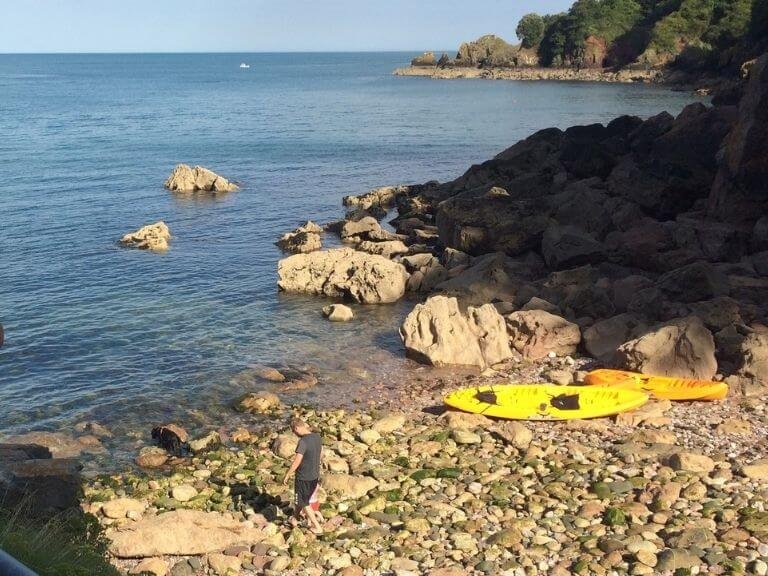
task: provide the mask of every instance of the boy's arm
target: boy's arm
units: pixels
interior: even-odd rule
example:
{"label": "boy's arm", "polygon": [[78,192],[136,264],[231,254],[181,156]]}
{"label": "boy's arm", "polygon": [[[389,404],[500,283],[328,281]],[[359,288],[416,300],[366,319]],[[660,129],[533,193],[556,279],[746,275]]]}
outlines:
{"label": "boy's arm", "polygon": [[294,459],[291,465],[285,475],[283,480],[283,484],[287,484],[289,479],[291,475],[293,475],[301,463],[303,459],[303,454],[298,453],[294,455]]}

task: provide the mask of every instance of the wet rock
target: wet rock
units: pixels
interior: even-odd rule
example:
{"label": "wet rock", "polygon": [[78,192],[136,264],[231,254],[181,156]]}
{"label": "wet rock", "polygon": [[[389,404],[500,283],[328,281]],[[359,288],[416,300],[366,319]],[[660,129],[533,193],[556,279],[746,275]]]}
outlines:
{"label": "wet rock", "polygon": [[430,297],[424,304],[418,304],[406,318],[400,330],[401,337],[409,356],[425,363],[440,366],[452,364],[485,367],[490,366],[511,357],[512,353],[509,344],[503,318],[490,303],[479,308],[469,307],[465,315],[461,312],[456,299],[443,296]]}
{"label": "wet rock", "polygon": [[48,449],[52,458],[72,458],[77,457],[84,453],[101,453],[106,450],[94,436],[75,437],[62,432],[33,431],[28,433],[7,437],[2,441],[7,444],[36,445]]}
{"label": "wet rock", "polygon": [[[235,409],[239,411],[254,414],[265,414],[273,411],[281,406],[280,398],[276,394],[265,391],[261,391],[253,393],[246,393],[235,402]],[[286,378],[283,375],[283,380]]]}
{"label": "wet rock", "polygon": [[147,225],[134,232],[125,235],[118,241],[119,245],[130,248],[144,249],[158,252],[168,250],[171,236],[168,226],[164,222],[160,221],[153,224]]}
{"label": "wet rock", "polygon": [[319,233],[304,231],[295,231],[284,234],[275,244],[284,251],[297,254],[307,253],[320,250],[322,246],[321,239]]}
{"label": "wet rock", "polygon": [[193,453],[199,453],[216,449],[223,443],[220,434],[216,431],[212,431],[203,436],[190,441],[189,446]]}
{"label": "wet rock", "polygon": [[240,521],[227,514],[189,510],[178,510],[154,516],[146,516],[137,522],[123,526],[107,534],[110,553],[120,558],[142,558],[167,555],[181,556],[188,555],[199,555],[220,552],[229,547],[242,544],[251,544],[263,540],[265,536],[261,529]]}
{"label": "wet rock", "polygon": [[712,335],[696,316],[676,321],[628,342],[618,348],[616,358],[618,366],[628,370],[651,374],[711,380],[717,372],[714,341]]}
{"label": "wet rock", "polygon": [[140,454],[136,457],[135,461],[137,465],[143,468],[158,468],[164,465],[168,460],[170,455],[165,449],[158,447],[145,447],[140,450]]}
{"label": "wet rock", "polygon": [[194,192],[201,191],[218,193],[234,191],[238,189],[237,185],[209,170],[199,166],[191,167],[184,164],[179,164],[174,169],[172,173],[165,182],[164,186],[171,191],[188,192]]}
{"label": "wet rock", "polygon": [[180,426],[173,424],[168,424],[157,426],[152,429],[151,434],[152,439],[156,441],[158,446],[175,456],[181,456],[184,451],[188,448],[188,443],[189,437],[187,431]]}
{"label": "wet rock", "polygon": [[563,318],[542,310],[517,311],[507,316],[507,326],[512,346],[526,358],[533,360],[544,358],[551,352],[560,355],[568,355],[574,353],[581,339],[581,335],[579,327]]}
{"label": "wet rock", "polygon": [[272,367],[256,365],[249,368],[259,377],[265,380],[276,382],[282,382],[286,380],[285,376],[277,369]]}
{"label": "wet rock", "polygon": [[346,322],[351,320],[355,317],[352,309],[345,305],[341,304],[333,304],[323,308],[323,315],[329,320],[333,322]]}
{"label": "wet rock", "polygon": [[378,221],[369,215],[358,220],[354,220],[346,221],[343,225],[340,232],[340,236],[342,240],[350,242],[357,242],[368,238],[369,234],[375,233],[379,233],[382,229]]}
{"label": "wet rock", "polygon": [[344,206],[358,208],[363,210],[380,209],[387,210],[393,206],[399,197],[405,195],[409,192],[410,187],[406,185],[397,185],[395,186],[386,186],[373,189],[362,195],[344,197],[342,202]]}
{"label": "wet rock", "polygon": [[399,299],[404,295],[408,275],[404,267],[381,256],[369,254],[346,248],[295,255],[280,261],[278,267],[279,280],[278,285],[283,291],[322,295],[339,298],[348,297],[365,304],[390,303]]}

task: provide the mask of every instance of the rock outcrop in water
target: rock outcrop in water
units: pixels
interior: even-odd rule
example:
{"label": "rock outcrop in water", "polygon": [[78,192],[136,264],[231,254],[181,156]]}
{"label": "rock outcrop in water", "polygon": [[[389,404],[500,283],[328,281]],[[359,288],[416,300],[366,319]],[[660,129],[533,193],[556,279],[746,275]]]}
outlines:
{"label": "rock outcrop in water", "polygon": [[169,243],[171,236],[168,226],[164,222],[160,221],[159,222],[145,226],[134,232],[125,235],[118,243],[124,247],[142,249],[159,252],[166,251],[169,247]]}
{"label": "rock outcrop in water", "polygon": [[320,295],[338,298],[349,298],[364,304],[378,304],[395,302],[404,295],[408,275],[404,267],[400,264],[378,255],[373,255],[347,248],[342,248],[295,255],[282,260],[278,264],[278,286],[282,291]]}
{"label": "rock outcrop in water", "polygon": [[307,222],[292,232],[284,234],[276,244],[278,247],[287,252],[296,253],[307,253],[321,249],[321,236],[323,228],[311,221]]}
{"label": "rock outcrop in water", "polygon": [[179,164],[175,168],[164,184],[166,188],[172,191],[185,192],[196,192],[200,191],[216,193],[223,193],[237,190],[238,186],[210,170],[199,166],[191,167],[185,164]]}

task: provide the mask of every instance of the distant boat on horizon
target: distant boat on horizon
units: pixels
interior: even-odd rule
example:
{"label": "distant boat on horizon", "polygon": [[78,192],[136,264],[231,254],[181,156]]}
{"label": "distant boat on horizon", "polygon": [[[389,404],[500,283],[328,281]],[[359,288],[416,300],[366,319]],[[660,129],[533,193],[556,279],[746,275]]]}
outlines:
{"label": "distant boat on horizon", "polygon": [[239,67],[239,68],[244,69],[249,69],[250,67],[251,66],[246,63],[241,63]]}

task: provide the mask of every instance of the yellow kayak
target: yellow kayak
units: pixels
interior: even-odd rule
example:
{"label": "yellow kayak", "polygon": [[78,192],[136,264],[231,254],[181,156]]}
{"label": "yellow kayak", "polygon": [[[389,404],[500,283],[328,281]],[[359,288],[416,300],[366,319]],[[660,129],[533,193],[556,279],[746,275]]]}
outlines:
{"label": "yellow kayak", "polygon": [[591,386],[517,385],[514,384],[461,389],[450,394],[444,400],[446,405],[464,411],[499,418],[523,420],[561,420],[594,418],[608,416],[634,409],[646,403],[649,398],[645,392],[628,389]]}
{"label": "yellow kayak", "polygon": [[641,390],[649,393],[660,399],[667,399],[675,401],[694,400],[720,400],[726,397],[729,389],[727,383],[649,375],[625,371],[605,369],[600,369],[590,372],[585,379],[585,384],[590,385],[626,389]]}

